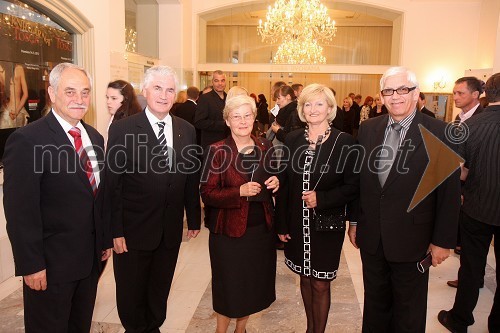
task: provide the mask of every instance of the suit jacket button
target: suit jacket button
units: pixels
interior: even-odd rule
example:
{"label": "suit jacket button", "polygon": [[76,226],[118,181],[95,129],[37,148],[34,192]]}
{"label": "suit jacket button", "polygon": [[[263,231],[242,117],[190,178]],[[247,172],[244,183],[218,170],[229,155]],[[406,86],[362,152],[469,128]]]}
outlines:
{"label": "suit jacket button", "polygon": [[383,194],[379,197],[382,199],[386,196]]}

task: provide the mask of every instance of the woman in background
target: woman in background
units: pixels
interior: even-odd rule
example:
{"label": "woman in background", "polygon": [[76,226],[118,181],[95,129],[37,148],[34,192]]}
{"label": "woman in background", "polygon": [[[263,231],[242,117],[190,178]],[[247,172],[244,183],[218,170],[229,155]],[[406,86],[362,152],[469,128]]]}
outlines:
{"label": "woman in background", "polygon": [[141,112],[142,110],[139,104],[134,90],[131,84],[126,81],[122,80],[117,80],[109,83],[106,94],[106,99],[108,111],[111,115],[110,124],[115,121],[119,120],[128,116]]}
{"label": "woman in background", "polygon": [[353,134],[355,115],[354,109],[352,109],[353,104],[353,100],[349,97],[345,97],[343,100],[343,108],[342,106],[343,116],[344,122],[343,131],[352,135],[354,135]]}
{"label": "woman in background", "polygon": [[259,130],[261,133],[265,133],[269,124],[269,116],[268,105],[267,100],[264,94],[260,94],[258,95],[257,116],[258,126]]}
{"label": "woman in background", "polygon": [[374,101],[373,97],[369,96],[367,96],[361,109],[360,116],[360,120],[359,124],[360,124],[365,120],[369,119],[372,108],[372,105]]}
{"label": "woman in background", "polygon": [[225,333],[232,318],[236,318],[236,333],[244,333],[247,321],[250,315],[263,310],[270,306],[275,300],[275,281],[276,267],[275,232],[273,218],[273,207],[271,195],[279,189],[279,179],[271,173],[271,144],[268,140],[250,135],[256,115],[255,101],[247,95],[237,95],[226,99],[223,117],[231,132],[227,138],[211,145],[205,162],[206,172],[203,176],[200,189],[202,199],[205,205],[210,207],[210,215],[208,225],[210,230],[209,247],[212,272],[212,286],[213,308],[217,315],[217,333]]}
{"label": "woman in background", "polygon": [[378,93],[375,97],[375,104],[376,104],[372,109],[370,116],[370,118],[371,118],[387,114],[387,109],[381,100],[381,99]]}

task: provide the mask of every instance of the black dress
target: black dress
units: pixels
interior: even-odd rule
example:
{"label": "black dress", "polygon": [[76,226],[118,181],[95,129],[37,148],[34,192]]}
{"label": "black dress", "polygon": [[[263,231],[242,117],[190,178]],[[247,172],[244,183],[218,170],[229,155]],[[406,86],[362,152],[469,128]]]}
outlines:
{"label": "black dress", "polygon": [[[285,245],[285,263],[293,271],[298,274],[319,279],[331,280],[336,278],[344,236],[344,232],[326,231],[319,232],[314,230],[314,211],[346,206],[358,196],[359,190],[359,175],[354,170],[356,157],[352,154],[341,154],[343,147],[350,147],[355,143],[352,136],[334,129],[328,139],[314,150],[310,149],[304,138],[304,130],[294,131],[288,135],[285,145],[289,148],[291,159],[287,157],[286,169],[279,187],[283,192],[278,197],[277,217],[279,234],[289,234],[291,238]],[[308,209],[301,198],[303,191],[313,190],[316,185],[317,208],[313,209]],[[326,164],[330,153],[339,134],[335,147],[329,162],[329,168],[318,182],[321,166]],[[344,165],[343,172],[338,171],[337,165]]]}
{"label": "black dress", "polygon": [[[270,306],[276,300],[275,291],[276,259],[275,240],[275,229],[268,230],[265,221],[264,209],[261,202],[251,202],[249,207],[247,227],[244,236],[235,238],[220,234],[211,233],[209,239],[209,245],[212,274],[212,294],[214,311],[230,318],[237,318],[244,317],[263,310]],[[242,170],[252,170],[252,165],[255,161],[255,157],[251,154],[240,154],[243,166]]]}

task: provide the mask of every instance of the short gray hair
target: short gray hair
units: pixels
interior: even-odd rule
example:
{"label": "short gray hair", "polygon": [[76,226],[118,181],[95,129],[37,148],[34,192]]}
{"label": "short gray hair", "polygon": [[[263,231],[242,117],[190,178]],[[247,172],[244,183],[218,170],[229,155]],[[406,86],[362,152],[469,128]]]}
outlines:
{"label": "short gray hair", "polygon": [[90,87],[92,90],[92,79],[89,73],[82,67],[78,65],[72,63],[68,63],[67,62],[63,63],[60,63],[53,68],[50,73],[49,78],[49,82],[51,87],[53,87],[54,91],[57,91],[58,85],[62,74],[66,69],[71,68],[82,71],[86,76],[88,79],[90,83]]}
{"label": "short gray hair", "polygon": [[385,86],[385,82],[388,77],[390,77],[402,74],[406,74],[407,80],[412,83],[412,84],[418,88],[419,86],[415,73],[404,67],[391,67],[385,72],[380,80],[380,90],[383,90]]}
{"label": "short gray hair", "polygon": [[178,85],[178,78],[176,73],[171,67],[167,66],[162,66],[158,65],[150,68],[146,70],[143,82],[142,88],[144,89],[148,87],[151,83],[154,75],[167,76],[171,76],[174,78],[175,86],[175,90],[177,93]]}
{"label": "short gray hair", "polygon": [[230,112],[244,105],[250,105],[254,117],[256,117],[257,111],[255,100],[251,97],[247,95],[237,95],[227,100],[223,111],[223,119],[226,120],[230,117],[229,116]]}

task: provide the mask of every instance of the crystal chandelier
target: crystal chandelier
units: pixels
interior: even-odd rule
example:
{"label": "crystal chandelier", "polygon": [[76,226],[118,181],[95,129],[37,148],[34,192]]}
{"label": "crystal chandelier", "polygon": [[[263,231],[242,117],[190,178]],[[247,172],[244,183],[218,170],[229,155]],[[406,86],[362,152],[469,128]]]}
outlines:
{"label": "crystal chandelier", "polygon": [[278,48],[278,50],[273,59],[273,62],[277,64],[322,64],[326,63],[326,58],[322,54],[323,48],[313,39],[290,39],[283,42]]}
{"label": "crystal chandelier", "polygon": [[137,31],[133,28],[127,28],[126,26],[125,31],[125,45],[126,51],[131,52],[136,52],[137,35]]}
{"label": "crystal chandelier", "polygon": [[317,0],[277,0],[273,7],[269,6],[266,16],[266,22],[263,24],[261,19],[257,28],[258,34],[262,36],[262,42],[274,43],[292,38],[299,38],[306,33],[313,39],[317,41],[331,41],[336,32],[335,21],[331,20],[327,12],[327,8]]}

